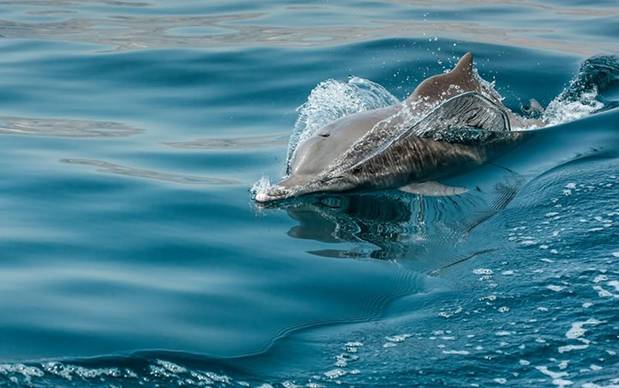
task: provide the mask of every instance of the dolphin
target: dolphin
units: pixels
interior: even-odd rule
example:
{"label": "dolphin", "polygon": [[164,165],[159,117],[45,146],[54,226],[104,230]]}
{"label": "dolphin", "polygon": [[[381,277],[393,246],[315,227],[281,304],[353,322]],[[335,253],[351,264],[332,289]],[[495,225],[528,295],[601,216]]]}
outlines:
{"label": "dolphin", "polygon": [[[332,122],[298,145],[287,162],[287,176],[275,185],[255,195],[256,202],[269,202],[317,192],[341,192],[356,189],[378,189],[398,187],[410,192],[421,192],[419,183],[430,182],[447,176],[461,169],[482,164],[522,138],[522,133],[511,131],[511,127],[540,126],[542,121],[518,116],[503,105],[500,96],[478,76],[473,66],[473,55],[468,51],[450,72],[429,77],[420,84],[404,102],[383,108],[357,113]],[[433,193],[441,195],[460,194],[464,189],[443,187],[433,182]]]}

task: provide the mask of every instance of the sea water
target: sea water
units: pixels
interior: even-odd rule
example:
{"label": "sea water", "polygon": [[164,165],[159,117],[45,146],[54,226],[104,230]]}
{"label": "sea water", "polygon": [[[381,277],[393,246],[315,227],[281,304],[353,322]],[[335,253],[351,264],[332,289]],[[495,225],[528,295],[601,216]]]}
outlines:
{"label": "sea water", "polygon": [[[618,55],[619,8],[613,1],[449,2],[354,2],[69,0],[65,1],[2,1],[0,16],[0,385],[35,386],[448,386],[615,386],[619,384],[619,93],[614,72],[607,89],[567,101],[558,99],[577,75],[583,62],[595,55]],[[492,163],[448,179],[449,185],[470,188],[466,194],[449,197],[422,197],[393,190],[312,196],[280,206],[260,207],[252,202],[250,189],[262,176],[276,180],[284,174],[287,156],[302,137],[338,117],[403,100],[423,78],[446,71],[467,51],[473,51],[479,74],[494,85],[508,107],[518,113],[534,97],[554,115],[552,125]]]}

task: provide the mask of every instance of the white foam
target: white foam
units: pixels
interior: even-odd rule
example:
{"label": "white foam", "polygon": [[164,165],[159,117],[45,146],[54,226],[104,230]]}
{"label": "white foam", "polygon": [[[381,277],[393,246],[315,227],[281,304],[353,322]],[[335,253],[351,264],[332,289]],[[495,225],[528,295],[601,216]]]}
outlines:
{"label": "white foam", "polygon": [[548,285],[546,288],[550,290],[555,292],[559,292],[566,288],[567,287],[556,285]]}
{"label": "white foam", "polygon": [[32,366],[28,366],[23,364],[0,364],[0,374],[6,375],[11,374],[17,373],[22,375],[25,377],[40,377],[44,376],[44,372],[40,369]]}
{"label": "white foam", "polygon": [[619,295],[615,295],[602,287],[598,285],[594,285],[596,286],[593,286],[593,289],[598,292],[598,296],[604,298],[610,298],[612,297],[619,298]]}
{"label": "white foam", "polygon": [[562,377],[566,377],[570,375],[566,372],[554,372],[550,370],[545,366],[536,366],[535,368],[542,373],[552,379],[552,383],[560,387],[573,384],[571,381],[562,379]]}
{"label": "white foam", "polygon": [[590,341],[583,337],[587,331],[586,326],[595,326],[605,322],[590,317],[587,321],[580,321],[572,323],[570,329],[565,333],[565,337],[569,339],[576,340],[580,342],[580,344],[572,344],[558,347],[558,353],[563,353],[570,352],[576,350],[581,350],[589,348]]}
{"label": "white foam", "polygon": [[599,283],[599,282],[608,280],[608,277],[605,275],[597,275],[593,280],[594,283]]}
{"label": "white foam", "polygon": [[408,338],[412,336],[412,334],[405,333],[405,334],[390,336],[385,337],[386,340],[390,342],[397,343],[403,342]]}
{"label": "white foam", "polygon": [[587,330],[584,326],[589,325],[595,326],[600,324],[604,322],[591,318],[586,321],[575,322],[571,324],[571,328],[566,332],[565,336],[570,339],[576,339],[581,337],[585,334]]}
{"label": "white foam", "polygon": [[596,89],[595,91],[581,93],[577,100],[569,100],[562,94],[550,102],[543,115],[543,120],[550,125],[556,125],[573,121],[589,115],[594,112],[603,108],[604,104],[596,99],[598,94]]}
{"label": "white foam", "polygon": [[574,350],[583,350],[588,348],[590,344],[586,343],[582,343],[584,344],[567,345],[558,347],[558,352],[562,354],[568,352],[570,352]]}
{"label": "white foam", "polygon": [[469,351],[463,350],[443,350],[442,352],[443,354],[452,355],[469,355],[470,353]]}
{"label": "white foam", "polygon": [[331,370],[324,373],[325,376],[330,379],[334,379],[345,376],[348,372],[345,370],[340,368],[336,368],[336,369]]}
{"label": "white foam", "polygon": [[187,369],[183,367],[168,361],[158,359],[156,363],[160,365],[170,372],[175,373],[186,373]]}

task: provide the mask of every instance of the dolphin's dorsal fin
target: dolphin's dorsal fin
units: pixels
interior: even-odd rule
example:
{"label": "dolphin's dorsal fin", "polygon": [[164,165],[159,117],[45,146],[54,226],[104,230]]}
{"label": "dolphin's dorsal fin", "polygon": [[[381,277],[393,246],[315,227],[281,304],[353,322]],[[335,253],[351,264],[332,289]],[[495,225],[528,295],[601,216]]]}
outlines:
{"label": "dolphin's dorsal fin", "polygon": [[455,74],[459,74],[462,76],[472,76],[473,72],[473,54],[470,52],[466,52],[460,59],[454,68],[451,73]]}
{"label": "dolphin's dorsal fin", "polygon": [[412,103],[421,100],[431,103],[439,101],[443,101],[458,94],[473,91],[480,91],[479,83],[474,74],[473,65],[473,56],[471,52],[467,52],[460,59],[454,68],[449,72],[433,76],[421,82],[413,92],[407,99],[407,102]]}

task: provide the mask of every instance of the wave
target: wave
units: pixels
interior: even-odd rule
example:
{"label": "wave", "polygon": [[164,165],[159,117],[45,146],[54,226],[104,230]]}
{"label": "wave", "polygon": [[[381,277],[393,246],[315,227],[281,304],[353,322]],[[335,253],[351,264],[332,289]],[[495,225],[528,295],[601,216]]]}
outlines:
{"label": "wave", "polygon": [[596,112],[601,111],[605,108],[605,104],[600,100],[600,92],[613,87],[619,80],[619,57],[612,55],[606,56],[598,56],[587,59],[582,65],[576,76],[571,80],[566,88],[554,99],[549,104],[541,118],[549,125],[557,125],[567,123],[587,116]]}
{"label": "wave", "polygon": [[87,359],[0,364],[0,386],[4,383],[20,385],[43,387],[68,386],[155,386],[247,386],[247,382],[235,379],[224,372],[214,363],[209,369],[209,363],[201,360],[202,367],[198,368],[182,364],[182,360],[169,361],[169,352],[143,352],[128,356],[98,357]]}

